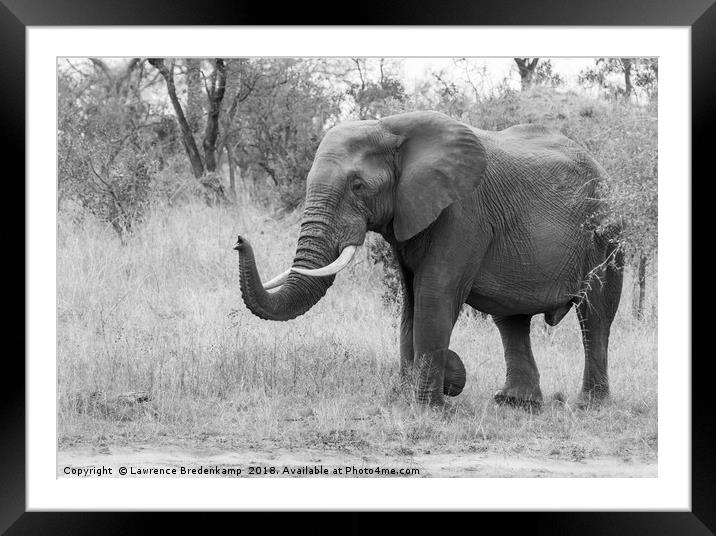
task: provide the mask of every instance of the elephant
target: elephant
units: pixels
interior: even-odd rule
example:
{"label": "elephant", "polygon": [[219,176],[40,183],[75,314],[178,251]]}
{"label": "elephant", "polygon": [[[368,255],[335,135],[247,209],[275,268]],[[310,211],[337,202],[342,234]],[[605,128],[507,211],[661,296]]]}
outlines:
{"label": "elephant", "polygon": [[534,408],[543,404],[539,373],[530,344],[531,316],[543,314],[547,325],[556,326],[574,305],[581,328],[585,357],[580,403],[599,403],[609,396],[607,362],[610,328],[619,304],[622,284],[623,254],[618,240],[620,228],[608,218],[607,203],[598,196],[606,172],[583,147],[558,132],[536,124],[521,124],[499,131],[481,130],[437,112],[422,111],[397,114],[374,120],[346,121],[328,130],[319,145],[307,178],[305,202],[294,260],[288,270],[262,285],[250,242],[240,234],[234,247],[239,253],[240,289],[244,303],[253,314],[268,320],[287,321],[305,313],[324,296],[339,271],[347,266],[369,230],[380,234],[390,244],[402,278],[403,306],[400,328],[400,375],[414,378],[412,393],[422,405],[443,406],[445,395],[455,396],[462,391],[467,376],[461,358],[449,348],[452,330],[464,303],[493,317],[503,343],[507,380],[493,396],[498,403]]}

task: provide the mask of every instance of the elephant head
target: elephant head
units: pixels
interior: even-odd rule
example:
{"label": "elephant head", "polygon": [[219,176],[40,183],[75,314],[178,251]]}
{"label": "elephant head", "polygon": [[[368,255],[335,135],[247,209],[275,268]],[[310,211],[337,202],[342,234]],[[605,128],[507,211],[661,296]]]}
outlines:
{"label": "elephant head", "polygon": [[[305,206],[293,266],[262,286],[250,244],[240,236],[235,247],[240,254],[240,283],[243,300],[249,309],[259,317],[271,320],[289,320],[305,313],[323,296],[334,280],[335,274],[349,263],[357,247],[362,244],[368,230],[391,236],[398,242],[408,241],[429,226],[446,207],[473,191],[479,183],[486,164],[484,148],[473,130],[467,125],[435,112],[411,112],[374,120],[345,122],[329,130],[321,141],[308,176]],[[272,293],[266,290],[275,287],[281,287]]]}

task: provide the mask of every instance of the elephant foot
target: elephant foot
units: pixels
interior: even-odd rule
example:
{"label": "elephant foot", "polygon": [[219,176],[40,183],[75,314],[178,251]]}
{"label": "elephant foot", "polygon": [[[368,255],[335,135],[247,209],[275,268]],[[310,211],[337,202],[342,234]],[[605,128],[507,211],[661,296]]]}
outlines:
{"label": "elephant foot", "polygon": [[494,399],[498,404],[516,407],[531,411],[537,411],[541,409],[543,401],[542,393],[538,385],[508,385],[498,390],[494,395]]}
{"label": "elephant foot", "polygon": [[577,398],[576,404],[580,409],[599,408],[609,401],[609,390],[608,386],[596,386],[589,389],[582,389]]}
{"label": "elephant foot", "polygon": [[449,396],[458,396],[462,391],[466,382],[466,370],[459,356],[454,351],[448,350],[444,350],[447,354],[444,376],[443,387],[443,394]]}
{"label": "elephant foot", "polygon": [[[454,359],[449,357],[449,349],[429,352],[424,353],[416,357],[414,371],[416,400],[421,404],[433,407],[442,407],[444,403],[443,393],[446,381],[445,374],[447,362],[449,358],[453,363],[451,370],[455,368]],[[450,386],[452,386],[452,380],[447,380]],[[457,377],[458,379],[459,375],[454,375],[450,377]]]}
{"label": "elephant foot", "polygon": [[445,406],[445,401],[443,393],[440,389],[430,388],[427,389],[418,385],[415,392],[415,399],[420,405],[435,408],[441,408]]}

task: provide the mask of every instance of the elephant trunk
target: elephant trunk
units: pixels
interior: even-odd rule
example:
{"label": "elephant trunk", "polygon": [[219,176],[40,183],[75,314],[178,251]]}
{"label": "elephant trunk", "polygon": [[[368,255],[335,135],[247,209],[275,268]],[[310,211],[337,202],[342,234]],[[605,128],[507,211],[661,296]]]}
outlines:
{"label": "elephant trunk", "polygon": [[288,273],[280,276],[282,284],[276,292],[267,292],[259,277],[252,248],[247,240],[239,235],[235,249],[239,251],[240,269],[240,286],[243,301],[253,314],[267,320],[284,321],[295,318],[305,313],[322,298],[335,279],[334,275],[315,277],[295,272],[295,268],[312,270],[324,267],[335,261],[338,255],[337,248],[327,240],[330,235],[326,222],[304,221],[301,231],[292,268]]}

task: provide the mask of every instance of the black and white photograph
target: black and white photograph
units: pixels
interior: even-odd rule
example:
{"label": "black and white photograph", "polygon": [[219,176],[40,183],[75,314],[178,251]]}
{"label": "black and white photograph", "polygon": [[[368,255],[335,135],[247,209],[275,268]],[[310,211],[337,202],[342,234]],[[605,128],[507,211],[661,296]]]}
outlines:
{"label": "black and white photograph", "polygon": [[127,57],[58,57],[56,63],[57,142],[56,267],[57,478],[112,477],[531,478],[656,478],[658,474],[658,213],[659,57],[423,57],[325,56]]}

